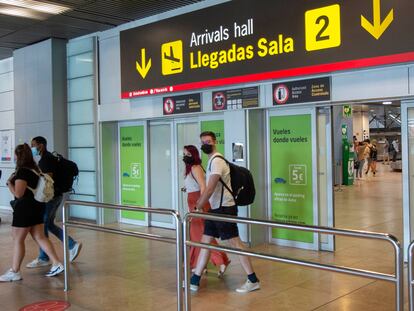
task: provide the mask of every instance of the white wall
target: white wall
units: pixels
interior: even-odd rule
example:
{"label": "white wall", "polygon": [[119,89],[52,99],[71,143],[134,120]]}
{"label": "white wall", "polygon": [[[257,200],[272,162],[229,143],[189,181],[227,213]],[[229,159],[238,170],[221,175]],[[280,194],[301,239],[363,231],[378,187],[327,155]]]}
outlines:
{"label": "white wall", "polygon": [[358,141],[361,141],[366,138],[362,135],[364,135],[364,131],[365,129],[365,134],[369,136],[370,135],[369,124],[369,116],[368,112],[364,111],[366,112],[353,112],[353,134],[357,136]]}
{"label": "white wall", "polygon": [[[13,141],[12,148],[14,151],[14,127],[15,129],[14,120],[14,88],[13,65],[13,58],[7,58],[9,59],[0,60],[0,134],[7,132],[12,133]],[[2,170],[2,176],[0,180],[0,209],[10,209],[9,202],[12,198],[11,194],[5,184],[8,178],[14,169],[14,165],[13,161],[9,162],[0,162],[0,170]]]}

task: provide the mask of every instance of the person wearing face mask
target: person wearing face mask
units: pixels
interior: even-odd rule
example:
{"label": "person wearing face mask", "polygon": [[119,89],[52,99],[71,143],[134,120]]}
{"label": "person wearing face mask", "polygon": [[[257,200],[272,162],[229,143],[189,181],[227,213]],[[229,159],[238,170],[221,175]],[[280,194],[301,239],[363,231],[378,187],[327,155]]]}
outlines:
{"label": "person wearing face mask", "polygon": [[[211,208],[208,212],[213,214],[222,215],[237,216],[238,212],[237,206],[231,193],[221,183],[225,183],[231,190],[230,170],[229,166],[223,159],[217,156],[222,156],[216,150],[216,135],[212,132],[208,131],[200,134],[202,146],[202,151],[208,155],[209,160],[207,165],[206,174],[207,185],[205,190],[201,195],[196,205],[196,209],[201,209],[209,201]],[[201,243],[210,243],[216,238],[229,241],[231,247],[244,250],[244,246],[240,239],[237,224],[228,222],[219,221],[205,220],[205,226],[203,235],[201,239]],[[238,255],[239,259],[243,268],[247,275],[247,281],[241,286],[235,290],[239,293],[246,293],[260,289],[260,283],[254,271],[249,257]],[[195,271],[190,280],[190,289],[193,291],[198,291],[202,272],[206,264],[209,257],[210,250],[202,248],[200,252]]]}
{"label": "person wearing face mask", "polygon": [[[196,211],[196,206],[201,194],[204,192],[206,187],[205,182],[205,175],[202,167],[201,166],[201,160],[197,148],[192,145],[184,146],[183,155],[184,153],[183,159],[185,166],[184,183],[187,194],[187,199],[188,207],[190,212]],[[212,251],[210,259],[211,263],[218,267],[219,267],[218,275],[219,279],[223,276],[226,269],[230,262],[227,256],[224,252]],[[204,231],[204,220],[200,218],[196,218],[191,221],[190,228],[190,239],[195,242],[200,242]],[[198,257],[201,249],[197,247],[190,247],[190,263],[191,269],[194,269],[197,263]],[[207,201],[201,208],[200,212],[206,212],[211,208]],[[213,239],[212,244],[217,246],[217,241]]]}
{"label": "person wearing face mask", "polygon": [[[57,170],[57,158],[47,150],[47,140],[43,137],[39,136],[32,139],[31,146],[32,153],[34,157],[40,157],[38,164],[42,172],[49,175],[53,178]],[[55,186],[55,197],[49,202],[46,205],[44,216],[44,228],[46,237],[49,237],[49,231],[55,235],[59,240],[63,242],[63,230],[55,224],[56,213],[63,200],[63,193]],[[49,258],[42,248],[40,248],[38,257],[33,260],[26,265],[27,268],[35,268],[50,265]],[[82,246],[82,244],[75,241],[72,237],[68,236],[69,246],[69,258],[71,262],[78,256]]]}

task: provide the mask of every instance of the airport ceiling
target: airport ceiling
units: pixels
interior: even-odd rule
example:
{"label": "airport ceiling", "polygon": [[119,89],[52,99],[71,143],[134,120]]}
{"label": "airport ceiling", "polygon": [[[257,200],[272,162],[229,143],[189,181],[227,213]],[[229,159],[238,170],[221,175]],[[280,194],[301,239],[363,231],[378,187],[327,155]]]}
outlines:
{"label": "airport ceiling", "polygon": [[14,50],[51,38],[69,39],[95,32],[107,30],[118,25],[164,12],[198,2],[203,0],[77,0],[53,1],[21,0],[0,0],[0,59],[11,57]]}

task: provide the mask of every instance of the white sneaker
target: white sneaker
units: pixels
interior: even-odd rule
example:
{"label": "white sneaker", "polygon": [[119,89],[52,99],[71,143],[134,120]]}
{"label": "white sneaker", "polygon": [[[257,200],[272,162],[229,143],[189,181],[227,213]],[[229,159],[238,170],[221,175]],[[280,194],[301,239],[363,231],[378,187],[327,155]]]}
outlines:
{"label": "white sneaker", "polygon": [[49,260],[46,261],[42,259],[37,258],[27,264],[26,267],[29,268],[35,268],[45,266],[51,265],[50,264]]}
{"label": "white sneaker", "polygon": [[0,282],[10,282],[22,280],[22,278],[20,272],[15,272],[11,269],[4,274],[0,276]]}
{"label": "white sneaker", "polygon": [[72,262],[76,259],[80,252],[82,247],[82,243],[76,242],[74,246],[69,252],[70,262]]}
{"label": "white sneaker", "polygon": [[194,284],[190,284],[190,290],[194,292],[197,292],[199,288],[199,286]]}
{"label": "white sneaker", "polygon": [[241,293],[247,293],[255,290],[259,290],[260,288],[260,284],[259,282],[253,283],[248,279],[247,280],[241,287],[236,289],[236,292]]}
{"label": "white sneaker", "polygon": [[48,277],[52,277],[57,275],[63,272],[64,270],[64,266],[60,263],[57,264],[52,266],[48,273],[44,276]]}

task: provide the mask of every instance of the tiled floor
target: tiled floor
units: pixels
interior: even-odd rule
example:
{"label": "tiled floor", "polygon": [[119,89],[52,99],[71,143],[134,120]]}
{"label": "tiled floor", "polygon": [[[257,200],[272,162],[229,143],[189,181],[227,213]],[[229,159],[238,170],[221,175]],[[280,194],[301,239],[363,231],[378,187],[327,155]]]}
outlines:
{"label": "tiled floor", "polygon": [[[42,276],[48,268],[33,269],[22,268],[24,280],[20,282],[0,284],[0,310],[18,310],[24,305],[43,300],[59,299],[68,300],[72,305],[69,310],[176,310],[175,251],[174,245],[76,229],[71,233],[85,244],[82,252],[70,271],[72,289],[67,293],[63,292],[63,276],[49,279]],[[192,296],[192,310],[352,310],[394,310],[394,287],[391,283],[290,265],[253,259],[254,267],[261,280],[262,290],[243,295],[237,294],[234,290],[245,280],[241,268],[235,256],[231,256],[232,263],[223,280],[217,278],[213,266],[201,283],[200,291]],[[368,230],[391,233],[402,240],[402,198],[401,173],[385,172],[389,167],[379,164],[380,171],[377,177],[370,176],[350,187],[342,187],[342,191],[335,191],[336,212],[335,210],[336,227]],[[259,251],[313,261],[375,270],[386,273],[393,273],[393,249],[384,242],[338,237],[336,253],[316,252],[273,246],[256,247]],[[3,217],[3,222],[0,226],[0,271],[9,268],[11,257],[10,216]],[[25,263],[35,257],[37,250],[32,240],[28,239]],[[172,237],[174,232],[161,230]],[[61,250],[59,243],[54,244]]]}

